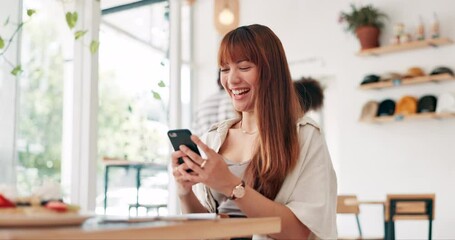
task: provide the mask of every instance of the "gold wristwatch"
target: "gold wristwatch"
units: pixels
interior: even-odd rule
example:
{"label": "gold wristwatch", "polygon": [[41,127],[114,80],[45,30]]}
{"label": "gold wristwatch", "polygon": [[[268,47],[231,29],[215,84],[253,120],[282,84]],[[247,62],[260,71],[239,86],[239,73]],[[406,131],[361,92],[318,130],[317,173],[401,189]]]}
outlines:
{"label": "gold wristwatch", "polygon": [[241,183],[234,187],[232,191],[231,196],[228,197],[228,199],[233,200],[238,199],[244,197],[245,193],[245,183],[242,179]]}

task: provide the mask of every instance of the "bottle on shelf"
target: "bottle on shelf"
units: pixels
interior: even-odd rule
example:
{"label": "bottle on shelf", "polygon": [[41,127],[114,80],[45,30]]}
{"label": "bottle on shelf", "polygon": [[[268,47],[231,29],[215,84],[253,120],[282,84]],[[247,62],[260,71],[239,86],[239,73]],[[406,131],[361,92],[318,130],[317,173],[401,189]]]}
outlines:
{"label": "bottle on shelf", "polygon": [[440,27],[438,18],[436,13],[434,13],[433,16],[433,21],[431,27],[431,38],[436,39],[434,38],[439,38],[440,36]]}
{"label": "bottle on shelf", "polygon": [[400,42],[400,37],[404,32],[404,24],[402,23],[396,23],[393,28],[394,34],[390,41],[391,44],[399,44]]}
{"label": "bottle on shelf", "polygon": [[422,16],[419,16],[419,21],[416,32],[416,39],[420,41],[420,40],[424,40],[425,38],[425,32]]}

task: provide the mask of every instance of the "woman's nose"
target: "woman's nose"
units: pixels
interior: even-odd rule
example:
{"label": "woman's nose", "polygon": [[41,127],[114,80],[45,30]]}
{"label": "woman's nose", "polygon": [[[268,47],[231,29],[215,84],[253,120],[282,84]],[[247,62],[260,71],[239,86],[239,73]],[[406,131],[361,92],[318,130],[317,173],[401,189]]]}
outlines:
{"label": "woman's nose", "polygon": [[234,84],[239,82],[240,80],[238,73],[239,72],[235,69],[231,69],[229,72],[228,77],[228,81],[230,84]]}

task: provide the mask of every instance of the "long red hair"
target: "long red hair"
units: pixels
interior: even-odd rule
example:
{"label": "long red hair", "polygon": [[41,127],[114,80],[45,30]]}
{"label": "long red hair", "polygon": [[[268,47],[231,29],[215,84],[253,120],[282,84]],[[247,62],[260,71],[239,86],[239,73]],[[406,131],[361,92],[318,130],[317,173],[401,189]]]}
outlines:
{"label": "long red hair", "polygon": [[283,46],[280,40],[267,26],[255,25],[243,26],[233,30],[225,35],[221,42],[218,55],[218,63],[221,67],[230,61],[245,60],[252,62],[258,67],[259,79],[255,108],[259,133],[259,144],[247,169],[244,176],[246,183],[268,198],[273,200],[276,196],[289,172],[295,167],[300,151],[296,126],[297,120],[300,114],[299,102],[295,92]]}

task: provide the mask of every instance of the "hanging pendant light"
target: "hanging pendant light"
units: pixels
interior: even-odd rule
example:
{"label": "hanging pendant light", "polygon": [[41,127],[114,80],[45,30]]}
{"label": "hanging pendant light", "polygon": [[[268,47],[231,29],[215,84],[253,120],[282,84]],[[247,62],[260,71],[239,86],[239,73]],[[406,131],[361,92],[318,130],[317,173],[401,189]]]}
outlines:
{"label": "hanging pendant light", "polygon": [[215,7],[214,18],[215,26],[218,32],[222,35],[226,34],[226,33],[235,28],[238,27],[239,21],[239,0],[215,0]]}
{"label": "hanging pendant light", "polygon": [[218,18],[219,22],[222,24],[227,26],[232,24],[234,21],[235,17],[231,10],[227,7],[226,7],[219,13]]}

